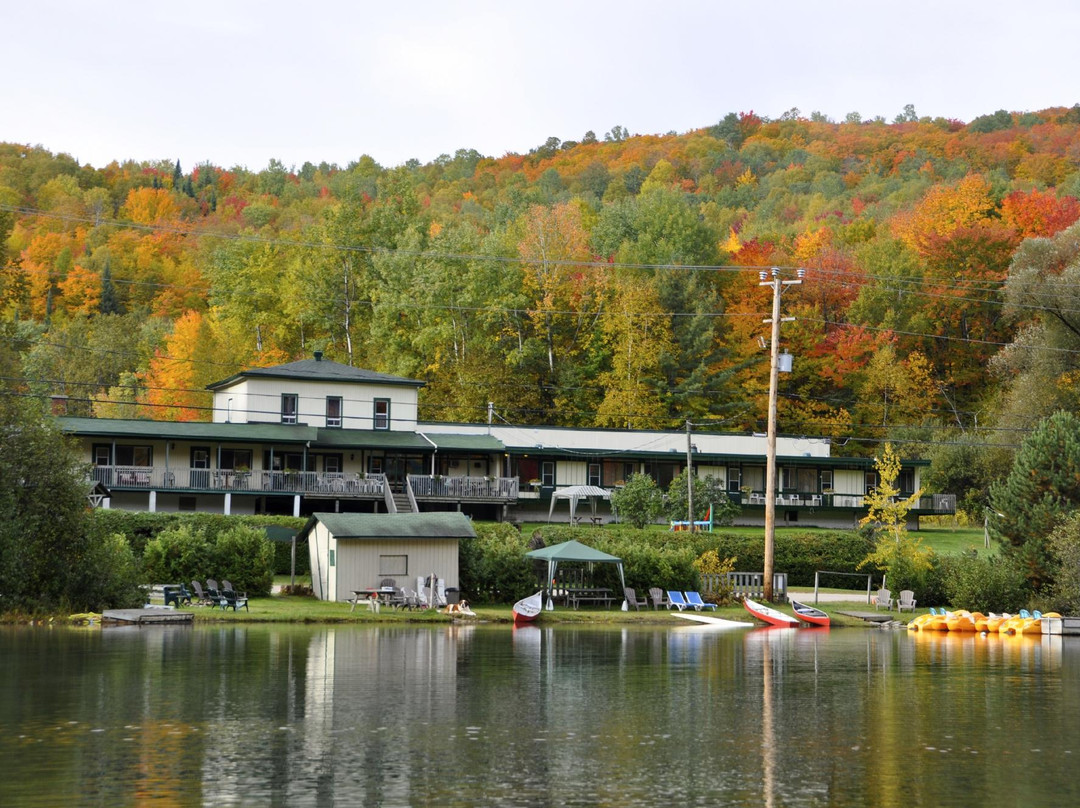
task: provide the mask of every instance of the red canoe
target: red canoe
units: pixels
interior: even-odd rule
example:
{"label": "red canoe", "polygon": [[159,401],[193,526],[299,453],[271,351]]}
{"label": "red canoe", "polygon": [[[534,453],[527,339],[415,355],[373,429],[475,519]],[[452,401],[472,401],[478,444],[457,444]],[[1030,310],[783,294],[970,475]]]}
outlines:
{"label": "red canoe", "polygon": [[816,608],[789,598],[790,604],[797,618],[809,624],[817,626],[830,626],[830,616],[825,612]]}
{"label": "red canoe", "polygon": [[513,608],[514,622],[518,624],[534,621],[541,611],[543,604],[543,591],[538,592],[515,603]]}
{"label": "red canoe", "polygon": [[765,622],[775,626],[788,627],[795,627],[799,625],[799,621],[795,618],[770,607],[756,602],[746,597],[743,602],[744,607],[755,617]]}

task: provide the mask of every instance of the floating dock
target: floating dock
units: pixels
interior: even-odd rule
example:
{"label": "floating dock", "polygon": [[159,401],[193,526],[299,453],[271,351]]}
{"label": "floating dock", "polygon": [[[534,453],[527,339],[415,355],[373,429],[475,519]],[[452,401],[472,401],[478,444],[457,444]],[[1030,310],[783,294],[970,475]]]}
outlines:
{"label": "floating dock", "polygon": [[1080,635],[1080,617],[1043,617],[1043,634],[1074,636]]}
{"label": "floating dock", "polygon": [[140,609],[123,609],[107,610],[102,613],[102,624],[113,623],[143,625],[189,625],[193,623],[195,613],[163,608],[144,608]]}

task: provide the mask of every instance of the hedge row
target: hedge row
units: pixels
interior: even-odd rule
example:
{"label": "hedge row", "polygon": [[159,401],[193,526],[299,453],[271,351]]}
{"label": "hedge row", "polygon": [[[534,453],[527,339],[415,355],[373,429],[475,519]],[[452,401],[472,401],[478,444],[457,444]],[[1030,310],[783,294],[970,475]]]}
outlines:
{"label": "hedge row", "polygon": [[[574,539],[622,559],[626,583],[640,594],[655,586],[665,589],[699,589],[699,577],[692,562],[711,549],[721,558],[735,558],[735,571],[761,571],[764,563],[764,538],[718,532],[678,533],[611,525],[600,531],[559,525],[541,528],[528,537],[506,524],[476,524],[477,538],[461,542],[459,567],[461,587],[468,598],[480,602],[512,602],[537,590],[546,575],[546,568],[524,558],[531,540],[537,537],[547,546]],[[815,571],[856,572],[859,564],[873,548],[871,537],[856,531],[818,532],[777,536],[774,548],[774,570],[787,573],[789,585],[802,586],[813,585]],[[593,572],[593,583],[619,591],[617,571],[613,565],[597,565]],[[857,571],[881,575],[877,570],[866,569]]]}
{"label": "hedge row", "polygon": [[[307,519],[297,517],[232,515],[178,512],[138,512],[109,509],[97,509],[91,513],[95,526],[107,534],[120,534],[126,537],[136,558],[142,558],[147,543],[162,531],[185,525],[189,526],[195,531],[214,537],[238,524],[258,528],[273,526],[285,527],[298,532],[304,525]],[[272,570],[275,575],[288,575],[291,570],[291,542],[271,541],[273,553]],[[306,541],[297,544],[296,561],[296,575],[310,575],[310,560]]]}

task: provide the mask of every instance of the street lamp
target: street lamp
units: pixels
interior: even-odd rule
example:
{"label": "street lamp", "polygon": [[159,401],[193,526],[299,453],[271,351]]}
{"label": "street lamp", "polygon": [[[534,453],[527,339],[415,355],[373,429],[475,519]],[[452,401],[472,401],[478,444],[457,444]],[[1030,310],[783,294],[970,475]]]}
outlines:
{"label": "street lamp", "polygon": [[805,274],[805,269],[798,269],[796,279],[782,280],[778,268],[773,267],[770,274],[763,270],[759,272],[759,286],[770,286],[773,290],[772,318],[762,321],[771,324],[770,357],[770,377],[767,436],[767,456],[765,506],[765,536],[763,581],[765,601],[770,602],[773,598],[776,484],[776,431],[780,325],[781,321],[794,321],[793,317],[780,318],[780,302],[783,289],[788,286],[801,284]]}

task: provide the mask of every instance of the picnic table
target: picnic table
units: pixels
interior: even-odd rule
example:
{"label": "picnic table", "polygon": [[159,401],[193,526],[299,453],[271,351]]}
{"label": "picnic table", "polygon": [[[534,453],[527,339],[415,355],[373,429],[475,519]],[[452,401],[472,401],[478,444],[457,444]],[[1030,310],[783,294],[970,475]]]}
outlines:
{"label": "picnic table", "polygon": [[612,589],[603,587],[585,587],[583,588],[570,588],[562,590],[568,606],[577,609],[583,603],[603,603],[609,609],[614,598]]}
{"label": "picnic table", "polygon": [[349,601],[351,605],[350,612],[354,611],[358,604],[366,602],[370,610],[378,613],[381,604],[392,605],[392,600],[395,590],[391,587],[374,587],[357,590],[352,590],[353,596]]}

